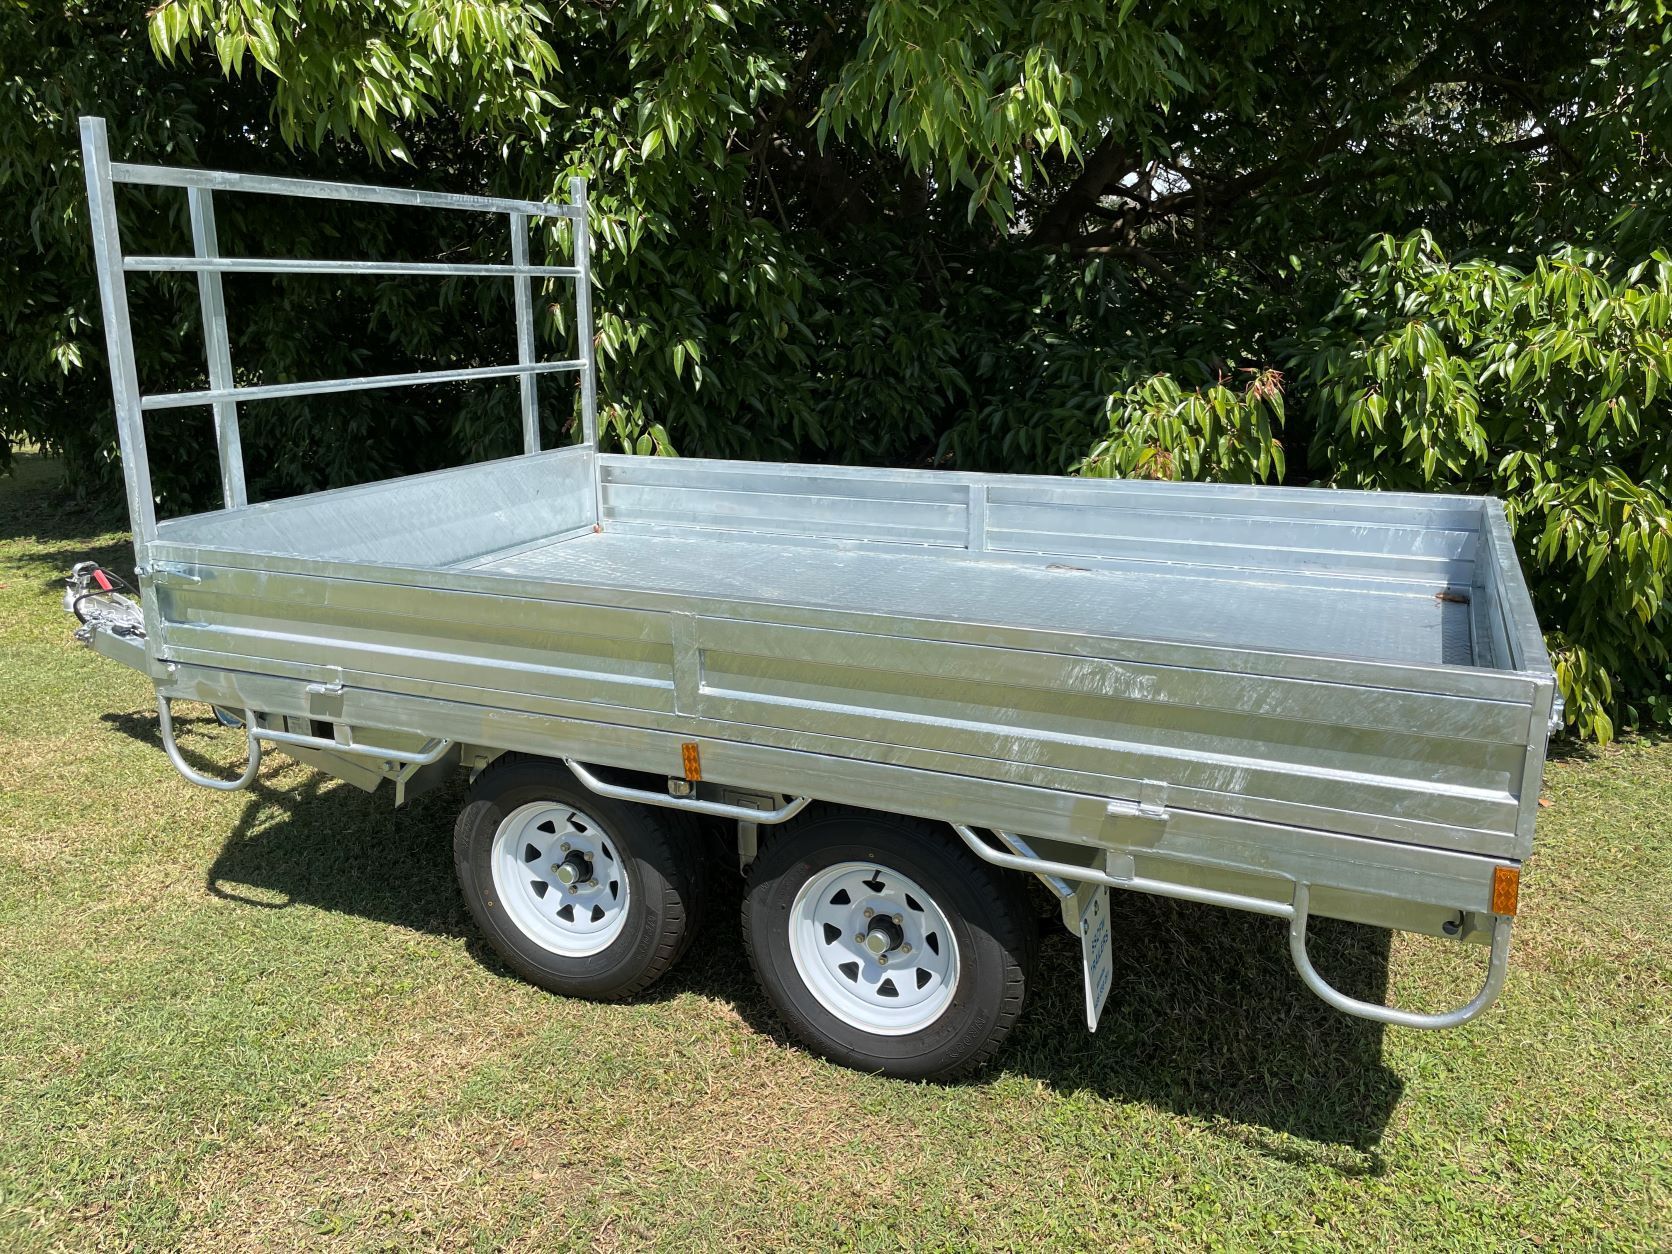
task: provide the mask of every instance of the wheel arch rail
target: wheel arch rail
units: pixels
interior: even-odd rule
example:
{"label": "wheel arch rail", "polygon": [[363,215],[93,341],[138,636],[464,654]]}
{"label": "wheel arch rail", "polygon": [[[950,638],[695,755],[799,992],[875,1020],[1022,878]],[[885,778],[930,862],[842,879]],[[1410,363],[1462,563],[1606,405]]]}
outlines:
{"label": "wheel arch rail", "polygon": [[1396,1026],[1432,1030],[1456,1027],[1478,1017],[1497,997],[1506,979],[1513,917],[1494,913],[1486,974],[1477,993],[1464,1005],[1442,1012],[1418,1012],[1365,1001],[1340,992],[1317,969],[1309,955],[1307,939],[1310,916],[1310,885],[1301,880],[1289,880],[1290,894],[1287,901],[1163,881],[1135,874],[1126,877],[1083,865],[1043,858],[1034,853],[1024,838],[1008,832],[994,832],[1010,850],[995,849],[970,826],[957,822],[950,824],[972,853],[991,865],[1035,874],[1061,896],[1073,896],[1072,884],[1086,883],[1244,911],[1287,920],[1290,957],[1304,985],[1336,1010],[1366,1020]]}

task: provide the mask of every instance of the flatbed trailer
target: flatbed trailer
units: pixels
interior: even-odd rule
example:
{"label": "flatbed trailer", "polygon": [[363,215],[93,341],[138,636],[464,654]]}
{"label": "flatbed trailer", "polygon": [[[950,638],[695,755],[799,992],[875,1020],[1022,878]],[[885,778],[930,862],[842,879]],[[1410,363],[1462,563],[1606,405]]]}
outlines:
{"label": "flatbed trailer", "polygon": [[[634,994],[678,958],[708,890],[694,815],[733,823],[745,891],[743,937],[767,993],[797,1036],[839,1062],[900,1075],[947,1075],[989,1058],[1020,1011],[1031,971],[1033,920],[1017,890],[1031,874],[1048,887],[1085,948],[1088,1021],[1094,1026],[1110,987],[1109,889],[1137,891],[1286,918],[1293,961],[1306,985],[1347,1014],[1410,1027],[1448,1027],[1478,1016],[1504,983],[1520,865],[1531,852],[1546,740],[1561,716],[1556,686],[1500,502],[1483,498],[634,457],[597,452],[585,186],[557,205],[111,163],[99,119],[83,119],[88,186],[137,562],[137,604],[106,591],[107,573],[78,568],[70,594],[93,647],[146,673],[157,686],[164,748],[187,779],[225,789],[253,781],[266,743],[366,789],[391,781],[398,801],[461,767],[475,780],[455,841],[462,890],[486,936],[511,966],[547,988],[604,998]],[[392,262],[388,273],[484,273],[516,284],[517,364],[301,384],[234,382],[219,276],[249,268],[381,273],[372,263],[223,258],[214,239],[215,193],[328,196],[506,215],[513,261],[504,267]],[[525,453],[509,459],[264,503],[245,500],[238,411],[269,396],[460,379],[514,376],[522,389]],[[1456,1009],[1422,1013],[1353,1000],[1326,983],[1305,950],[1313,914],[1476,943],[1489,949],[1481,992]],[[165,269],[196,271],[205,318],[209,390],[141,397],[134,372],[124,274]],[[147,483],[144,412],[192,404],[214,410],[226,507],[159,523]],[[193,257],[126,258],[113,211],[118,183],[185,187],[195,228]],[[174,742],[170,701],[208,701],[244,730],[248,769],[229,781],[192,767]],[[537,362],[531,308],[535,280],[567,284],[581,347],[574,361]],[[579,375],[582,443],[541,449],[533,379],[556,369]],[[567,223],[570,265],[530,266],[526,226],[538,214]]]}

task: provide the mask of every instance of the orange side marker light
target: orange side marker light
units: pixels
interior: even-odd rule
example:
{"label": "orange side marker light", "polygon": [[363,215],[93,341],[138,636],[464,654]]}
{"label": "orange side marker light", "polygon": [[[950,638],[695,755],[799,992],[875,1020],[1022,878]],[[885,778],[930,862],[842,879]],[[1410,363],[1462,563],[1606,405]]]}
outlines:
{"label": "orange side marker light", "polygon": [[1514,917],[1518,908],[1519,878],[1520,874],[1519,868],[1511,866],[1499,866],[1494,869],[1492,880],[1491,903],[1491,910],[1495,915]]}

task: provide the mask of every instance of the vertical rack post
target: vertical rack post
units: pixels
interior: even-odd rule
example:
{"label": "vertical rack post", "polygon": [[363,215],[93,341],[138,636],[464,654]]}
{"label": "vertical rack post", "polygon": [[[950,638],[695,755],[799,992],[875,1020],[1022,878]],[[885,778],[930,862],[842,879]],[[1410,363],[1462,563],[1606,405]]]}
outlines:
{"label": "vertical rack post", "polygon": [[[222,277],[219,271],[205,269],[197,273],[210,388],[218,391],[229,390],[234,386]],[[228,509],[248,504],[237,404],[229,399],[212,402],[224,505]],[[186,188],[195,257],[203,261],[220,258],[212,190],[200,187]]]}
{"label": "vertical rack post", "polygon": [[132,339],[106,125],[103,118],[82,117],[80,125],[89,214],[104,322],[117,429],[136,555],[141,567],[147,563],[147,547],[156,536],[156,515],[150,479],[143,418]]}
{"label": "vertical rack post", "polygon": [[[517,347],[519,365],[532,366],[535,360],[535,342],[531,277],[520,273],[513,277],[514,288]],[[540,439],[537,382],[534,374],[525,372],[519,376],[525,454],[540,452]],[[508,216],[510,225],[512,261],[517,268],[529,265],[528,232],[528,214],[512,211]]]}
{"label": "vertical rack post", "polygon": [[577,269],[575,303],[579,358],[582,362],[580,382],[584,444],[596,453],[598,446],[596,410],[596,366],[592,324],[591,293],[590,241],[587,214],[587,188],[585,178],[577,176],[570,179],[570,204],[577,211],[571,219],[574,264]]}

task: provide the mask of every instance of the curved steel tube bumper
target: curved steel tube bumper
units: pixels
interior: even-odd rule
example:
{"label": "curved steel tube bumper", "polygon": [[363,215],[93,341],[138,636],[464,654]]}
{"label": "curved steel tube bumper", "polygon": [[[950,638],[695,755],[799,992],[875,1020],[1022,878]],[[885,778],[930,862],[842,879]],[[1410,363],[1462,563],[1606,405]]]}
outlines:
{"label": "curved steel tube bumper", "polygon": [[1072,881],[1082,881],[1178,899],[1254,912],[1288,920],[1290,955],[1303,984],[1333,1008],[1363,1019],[1400,1026],[1433,1030],[1458,1026],[1475,1018],[1499,996],[1506,977],[1513,918],[1494,915],[1492,940],[1484,983],[1474,998],[1464,1005],[1448,1012],[1428,1013],[1409,1011],[1352,998],[1331,986],[1312,964],[1306,947],[1309,918],[1309,885],[1294,881],[1291,900],[1285,902],[1207,889],[1196,889],[1135,876],[1127,879],[1116,878],[1096,869],[996,850],[967,826],[953,822],[952,826],[975,855],[994,865]]}
{"label": "curved steel tube bumper", "polygon": [[186,764],[177,747],[169,699],[159,695],[158,707],[160,736],[166,754],[178,773],[189,782],[204,788],[220,791],[239,791],[248,787],[256,778],[262,762],[262,749],[257,733],[254,713],[246,708],[244,712],[244,726],[246,730],[248,760],[243,773],[234,780],[218,780],[198,773]]}
{"label": "curved steel tube bumper", "polygon": [[1463,1006],[1448,1012],[1428,1013],[1408,1011],[1351,998],[1335,989],[1315,969],[1307,952],[1308,885],[1296,882],[1289,928],[1290,953],[1298,973],[1309,989],[1334,1008],[1357,1017],[1398,1026],[1426,1029],[1440,1029],[1458,1026],[1475,1018],[1497,998],[1506,978],[1513,920],[1505,916],[1494,916],[1492,938],[1485,981],[1476,996]]}

